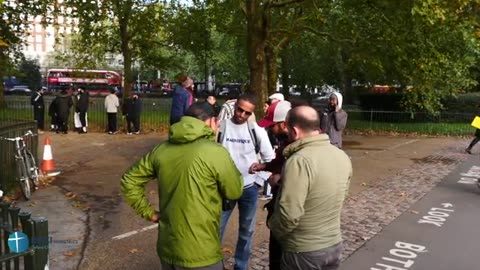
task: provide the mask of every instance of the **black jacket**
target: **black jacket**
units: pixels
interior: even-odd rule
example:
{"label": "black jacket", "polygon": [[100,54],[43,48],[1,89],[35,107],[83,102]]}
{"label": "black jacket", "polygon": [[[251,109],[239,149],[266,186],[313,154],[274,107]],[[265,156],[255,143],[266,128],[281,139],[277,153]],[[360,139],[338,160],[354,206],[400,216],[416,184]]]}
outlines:
{"label": "black jacket", "polygon": [[81,112],[83,113],[88,111],[89,101],[89,94],[86,92],[82,92],[84,93],[79,93],[77,97],[76,96],[77,100],[75,108],[76,112]]}
{"label": "black jacket", "polygon": [[131,119],[139,117],[142,109],[142,104],[140,100],[138,99],[129,98],[127,99],[126,99],[122,107],[122,108],[123,116],[124,114],[127,118]]}
{"label": "black jacket", "polygon": [[61,94],[57,96],[53,102],[55,103],[54,106],[56,109],[57,115],[61,117],[68,117],[70,110],[73,104],[72,98],[70,95],[66,94]]}
{"label": "black jacket", "polygon": [[31,96],[31,104],[34,108],[35,109],[44,109],[44,101],[42,93],[36,92]]}

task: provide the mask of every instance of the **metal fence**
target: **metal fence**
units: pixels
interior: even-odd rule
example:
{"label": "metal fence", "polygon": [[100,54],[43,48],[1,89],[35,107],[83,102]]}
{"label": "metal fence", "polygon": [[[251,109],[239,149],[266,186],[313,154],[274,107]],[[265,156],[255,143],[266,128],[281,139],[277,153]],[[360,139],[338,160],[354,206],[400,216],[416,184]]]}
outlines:
{"label": "metal fence", "polygon": [[12,206],[9,202],[0,202],[0,270],[7,270],[11,269],[40,270],[48,269],[48,256],[50,240],[48,233],[48,220],[44,218],[31,218],[31,214],[26,212],[20,212],[20,208]]}
{"label": "metal fence", "polygon": [[[17,174],[15,156],[16,152],[15,143],[10,141],[0,139],[0,179],[1,189],[7,192],[19,186],[16,180]],[[36,122],[29,120],[31,121],[21,121],[15,124],[11,123],[0,125],[0,137],[15,137],[23,135],[29,130],[32,130],[36,134]],[[36,160],[38,165],[38,136],[35,136],[26,138],[26,145],[36,158]]]}
{"label": "metal fence", "polygon": [[[169,118],[171,103],[171,99],[167,98],[149,98],[147,99],[141,99],[142,103],[141,124],[140,129],[144,132],[163,132],[168,130],[169,124]],[[33,113],[29,97],[19,96],[6,96],[6,108],[0,110],[0,123],[6,124],[20,120],[29,120],[33,119]],[[104,106],[104,98],[100,97],[91,97],[87,117],[88,127],[89,131],[104,132],[107,126],[107,115]],[[45,96],[45,128],[49,127],[52,121],[48,113],[49,106],[53,100],[54,96]],[[120,131],[126,130],[126,121],[122,115],[121,106],[117,115],[117,124]],[[69,130],[74,130],[74,109],[72,106],[69,116]]]}
{"label": "metal fence", "polygon": [[[437,115],[421,112],[412,113],[404,112],[380,111],[369,111],[347,110],[349,116],[347,125],[347,129],[352,132],[363,132],[368,131],[384,133],[392,132],[401,133],[414,133],[430,135],[449,135],[453,136],[473,134],[474,130],[469,126],[475,114],[455,113],[443,112]],[[171,105],[171,98],[142,98],[143,108],[140,119],[142,132],[167,132],[169,125],[169,117]],[[28,97],[7,96],[7,108],[0,111],[0,123],[5,122],[32,119],[33,115]],[[88,115],[88,123],[90,131],[104,132],[106,130],[107,118],[104,107],[104,98],[99,97],[95,98],[91,97]],[[50,124],[50,119],[48,116],[48,107],[54,97],[46,95],[45,100],[46,106],[45,121],[46,126]],[[119,131],[126,131],[126,122],[122,117],[121,111],[117,114]],[[73,130],[73,107],[70,116],[70,130]],[[313,104],[318,108],[317,104]]]}

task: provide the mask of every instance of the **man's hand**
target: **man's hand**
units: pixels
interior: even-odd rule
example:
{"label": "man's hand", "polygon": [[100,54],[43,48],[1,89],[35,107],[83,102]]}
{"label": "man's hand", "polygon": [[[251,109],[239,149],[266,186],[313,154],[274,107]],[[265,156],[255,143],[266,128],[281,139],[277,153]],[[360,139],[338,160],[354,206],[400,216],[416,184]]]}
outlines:
{"label": "man's hand", "polygon": [[154,215],[153,214],[150,220],[151,222],[158,223],[160,216],[159,212],[157,210]]}
{"label": "man's hand", "polygon": [[269,177],[268,182],[272,187],[276,187],[280,185],[280,183],[281,175],[279,174],[274,174]]}
{"label": "man's hand", "polygon": [[266,167],[266,165],[264,164],[254,163],[250,166],[249,171],[250,172],[248,173],[253,174],[256,172],[264,170]]}

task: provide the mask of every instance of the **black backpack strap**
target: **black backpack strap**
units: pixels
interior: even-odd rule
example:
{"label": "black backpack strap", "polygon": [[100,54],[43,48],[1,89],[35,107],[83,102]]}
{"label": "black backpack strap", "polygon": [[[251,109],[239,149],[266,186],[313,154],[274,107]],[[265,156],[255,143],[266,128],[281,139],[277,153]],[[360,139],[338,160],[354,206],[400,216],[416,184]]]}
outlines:
{"label": "black backpack strap", "polygon": [[248,128],[253,145],[254,144],[255,152],[257,155],[260,151],[260,146],[258,142],[256,132],[254,124],[253,126],[248,120],[247,122]]}

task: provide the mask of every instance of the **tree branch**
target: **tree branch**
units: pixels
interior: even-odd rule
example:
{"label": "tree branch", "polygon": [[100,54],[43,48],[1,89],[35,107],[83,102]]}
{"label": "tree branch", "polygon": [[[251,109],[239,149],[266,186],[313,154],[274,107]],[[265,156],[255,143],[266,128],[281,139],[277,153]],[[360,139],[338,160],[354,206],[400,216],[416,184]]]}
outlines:
{"label": "tree branch", "polygon": [[286,0],[282,1],[276,0],[278,1],[273,0],[275,1],[269,3],[269,6],[272,7],[276,8],[280,7],[284,7],[292,4],[301,3],[305,1],[303,0]]}

